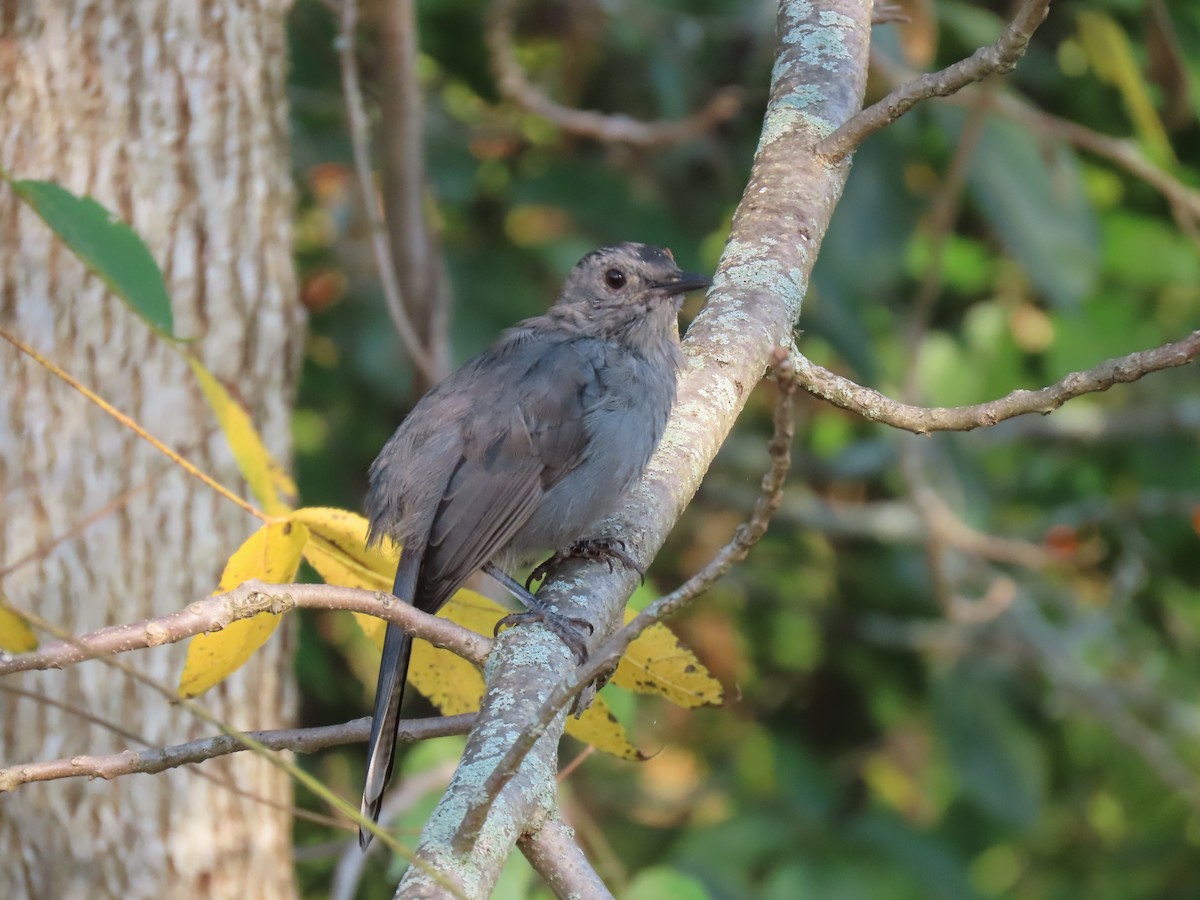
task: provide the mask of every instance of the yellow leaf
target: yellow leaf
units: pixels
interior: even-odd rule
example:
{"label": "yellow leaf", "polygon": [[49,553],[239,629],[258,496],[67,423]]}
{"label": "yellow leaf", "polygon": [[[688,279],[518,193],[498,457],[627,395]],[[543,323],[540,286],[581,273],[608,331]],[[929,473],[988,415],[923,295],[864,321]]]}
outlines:
{"label": "yellow leaf", "polygon": [[[307,526],[312,536],[304,551],[304,556],[326,583],[369,590],[391,591],[400,549],[388,539],[380,546],[366,547],[367,519],[345,510],[318,507],[299,509],[290,518]],[[381,647],[386,623],[377,617],[354,613],[354,618],[364,632],[377,646]]]}
{"label": "yellow leaf", "polygon": [[[290,518],[307,526],[316,540],[347,568],[347,572],[357,572],[362,578],[368,573],[373,573],[386,579],[386,588],[391,588],[399,556],[399,547],[386,538],[381,545],[366,548],[368,522],[364,517],[348,511],[334,508],[307,507],[295,511]],[[336,582],[345,586],[355,586],[344,582]]]}
{"label": "yellow leaf", "polygon": [[4,598],[0,597],[0,650],[11,653],[20,653],[32,651],[38,647],[37,637],[25,620],[2,603]]}
{"label": "yellow leaf", "polygon": [[424,641],[416,640],[414,644],[409,672],[409,684],[424,696],[445,715],[451,715],[478,710],[484,693],[485,683],[482,674],[471,664],[452,653],[436,648]]}
{"label": "yellow leaf", "polygon": [[[627,689],[642,693],[657,694],[683,708],[692,708],[704,705],[719,705],[725,700],[722,686],[704,667],[690,649],[683,645],[671,630],[659,623],[647,629],[634,640],[621,660],[613,677],[613,682]],[[625,618],[627,623],[636,613],[626,609]]]}
{"label": "yellow leaf", "polygon": [[623,726],[618,721],[602,698],[597,697],[579,719],[569,715],[566,725],[566,733],[582,742],[594,745],[600,750],[623,759],[634,761],[644,760],[648,757],[631,744]]}
{"label": "yellow leaf", "polygon": [[[390,590],[400,549],[387,540],[382,547],[366,548],[367,520],[348,511],[328,508],[304,508],[292,513],[291,520],[307,525],[313,536],[304,549],[304,556],[326,582],[372,590]],[[664,626],[654,626],[630,646],[631,659],[623,660],[615,679],[636,690],[660,694],[684,707],[722,702],[722,688]],[[425,641],[415,641],[410,665],[409,683],[447,716],[478,709],[485,689],[484,679],[474,666],[450,652],[434,648]],[[599,698],[581,718],[568,721],[567,733],[612,754],[627,759],[643,758]],[[509,611],[483,595],[465,589],[459,591],[439,614],[464,627],[490,637],[497,621]],[[355,614],[355,619],[376,647],[382,648],[385,623],[377,617]]]}
{"label": "yellow leaf", "polygon": [[1156,109],[1127,35],[1120,25],[1105,13],[1090,10],[1079,12],[1077,18],[1080,42],[1089,62],[1099,78],[1117,88],[1141,141],[1154,159],[1165,164],[1175,164],[1176,159],[1167,134]]}
{"label": "yellow leaf", "polygon": [[[183,696],[196,696],[223,680],[243,665],[274,631],[281,617],[272,613],[262,613],[252,618],[235,621],[220,631],[199,635],[191,640],[179,690]],[[248,580],[255,579],[270,583],[288,583],[294,580],[304,547],[309,538],[309,530],[302,524],[290,521],[266,524],[244,542],[228,561],[217,592],[229,591]]]}
{"label": "yellow leaf", "polygon": [[[415,641],[409,675],[412,686],[446,715],[478,710],[486,686],[483,677],[474,666],[449,651],[438,649],[423,641]],[[456,593],[439,614],[468,629],[489,636],[493,633],[495,623],[509,612],[488,598],[471,590],[463,589]],[[382,631],[378,639],[382,642]]]}
{"label": "yellow leaf", "polygon": [[248,413],[229,393],[219,380],[196,359],[189,355],[188,360],[205,396],[232,451],[238,467],[252,494],[265,513],[274,516],[282,515],[289,511],[297,493],[296,485],[267,450]]}

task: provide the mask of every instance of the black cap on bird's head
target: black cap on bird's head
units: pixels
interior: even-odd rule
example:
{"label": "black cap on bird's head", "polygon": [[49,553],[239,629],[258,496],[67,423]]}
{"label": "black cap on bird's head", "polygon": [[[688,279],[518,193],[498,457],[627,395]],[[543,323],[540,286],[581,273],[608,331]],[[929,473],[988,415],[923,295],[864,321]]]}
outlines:
{"label": "black cap on bird's head", "polygon": [[663,300],[673,300],[672,306],[677,309],[685,292],[708,287],[711,281],[707,277],[681,270],[669,250],[646,244],[626,242],[596,250],[581,259],[566,280],[558,303],[572,304],[586,304],[599,312],[608,309],[628,309],[648,311],[650,307],[661,305]]}

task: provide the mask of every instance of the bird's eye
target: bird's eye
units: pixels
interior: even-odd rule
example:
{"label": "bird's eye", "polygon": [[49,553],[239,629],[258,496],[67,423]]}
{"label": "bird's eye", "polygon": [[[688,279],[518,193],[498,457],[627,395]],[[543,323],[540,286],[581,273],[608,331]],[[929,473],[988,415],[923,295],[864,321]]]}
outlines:
{"label": "bird's eye", "polygon": [[626,276],[621,270],[614,268],[606,271],[604,277],[605,281],[609,288],[616,290],[624,286],[626,282]]}

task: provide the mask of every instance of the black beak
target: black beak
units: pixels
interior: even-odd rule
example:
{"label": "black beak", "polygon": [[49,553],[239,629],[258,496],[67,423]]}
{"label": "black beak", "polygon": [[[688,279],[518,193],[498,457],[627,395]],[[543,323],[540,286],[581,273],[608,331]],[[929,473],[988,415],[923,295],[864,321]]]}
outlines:
{"label": "black beak", "polygon": [[665,291],[670,295],[674,295],[709,287],[712,282],[707,276],[686,272],[679,272],[673,280],[657,283],[656,287]]}

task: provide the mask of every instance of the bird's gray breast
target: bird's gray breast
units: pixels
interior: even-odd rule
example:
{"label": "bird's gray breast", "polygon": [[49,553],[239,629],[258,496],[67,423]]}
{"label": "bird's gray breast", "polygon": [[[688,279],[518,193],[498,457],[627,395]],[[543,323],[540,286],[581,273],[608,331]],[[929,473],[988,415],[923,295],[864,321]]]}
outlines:
{"label": "bird's gray breast", "polygon": [[595,388],[583,415],[588,443],[580,463],[549,489],[536,511],[510,543],[508,550],[516,557],[524,557],[563,547],[577,539],[592,536],[598,522],[613,511],[621,495],[642,473],[664,431],[676,391],[675,368],[669,355],[660,360],[651,360],[614,341],[592,340],[584,357],[590,359]]}

